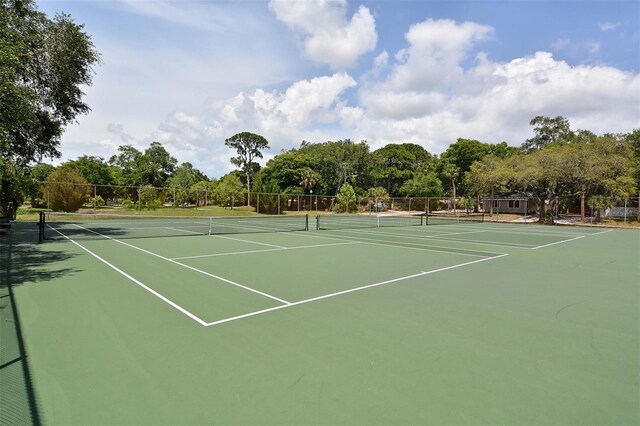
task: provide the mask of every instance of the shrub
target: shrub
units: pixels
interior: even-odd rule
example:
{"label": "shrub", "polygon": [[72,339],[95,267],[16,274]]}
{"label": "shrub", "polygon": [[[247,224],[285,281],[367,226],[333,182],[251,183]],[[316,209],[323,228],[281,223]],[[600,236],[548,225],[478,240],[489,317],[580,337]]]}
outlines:
{"label": "shrub", "polygon": [[50,182],[46,184],[45,191],[46,197],[48,197],[50,208],[55,211],[74,212],[81,208],[84,203],[88,200],[90,193],[90,186],[84,178],[74,170],[68,169],[59,169],[52,172],[48,178]]}
{"label": "shrub", "polygon": [[344,212],[349,213],[357,209],[357,200],[355,192],[353,188],[350,184],[346,183],[342,185],[336,197],[336,203],[333,208],[334,212],[338,213],[342,213]]}

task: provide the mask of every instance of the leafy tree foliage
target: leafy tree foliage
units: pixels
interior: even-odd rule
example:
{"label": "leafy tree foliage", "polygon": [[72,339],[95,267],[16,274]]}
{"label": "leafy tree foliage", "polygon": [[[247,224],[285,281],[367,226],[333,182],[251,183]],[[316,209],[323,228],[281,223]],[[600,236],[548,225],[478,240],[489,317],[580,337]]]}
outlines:
{"label": "leafy tree foliage", "polygon": [[116,180],[119,185],[123,185],[138,186],[143,184],[143,179],[141,167],[142,157],[142,152],[129,145],[122,145],[118,147],[118,154],[112,156],[109,160],[109,164],[116,168]]}
{"label": "leafy tree foliage", "polygon": [[82,25],[75,24],[69,15],[59,14],[52,19],[37,10],[36,2],[29,0],[19,1],[1,0],[0,5],[0,91],[0,155],[23,165],[36,161],[43,157],[59,157],[58,147],[64,126],[72,122],[78,114],[88,113],[89,108],[82,100],[81,85],[91,85],[93,72],[92,66],[99,62],[99,55]]}
{"label": "leafy tree foliage", "polygon": [[88,112],[89,108],[82,100],[83,93],[79,87],[91,84],[93,72],[92,66],[99,62],[99,55],[81,25],[75,24],[69,15],[59,14],[52,19],[37,10],[36,3],[31,0],[18,1],[0,0],[0,155],[3,171],[0,177],[0,217],[13,215],[16,208],[15,203],[25,197],[28,186],[19,181],[29,173],[26,166],[45,157],[60,157],[58,149],[64,126],[72,122],[77,115]]}
{"label": "leafy tree foliage", "polygon": [[439,197],[444,195],[443,185],[436,173],[432,171],[433,172],[422,173],[415,176],[414,178],[410,179],[403,184],[399,191],[403,196],[412,197]]}
{"label": "leafy tree foliage", "polygon": [[319,174],[317,173],[309,167],[304,168],[299,170],[298,174],[299,176],[299,183],[302,188],[304,193],[311,192],[313,188],[316,184],[320,178]]}
{"label": "leafy tree foliage", "polygon": [[73,169],[60,168],[52,172],[49,178],[50,182],[46,184],[45,193],[49,203],[50,208],[55,211],[70,212],[74,212],[81,208],[91,194],[90,187],[85,178]]}
{"label": "leafy tree foliage", "polygon": [[170,155],[166,150],[163,145],[158,142],[152,142],[148,148],[143,152],[129,145],[123,145],[118,148],[118,154],[113,156],[109,160],[109,164],[116,167],[115,175],[119,184],[134,186],[151,185],[157,187],[165,186],[167,179],[173,175],[178,161]]}
{"label": "leafy tree foliage", "polygon": [[[263,158],[262,150],[269,148],[267,140],[262,136],[247,132],[241,132],[225,140],[225,145],[236,150],[238,156],[232,158],[231,162],[242,170],[245,174],[246,178],[247,192],[251,193],[251,178],[254,173],[253,165],[256,158]],[[251,200],[248,196],[247,200],[248,206]]]}
{"label": "leafy tree foliage", "polygon": [[13,160],[7,159],[0,156],[0,204],[2,207],[0,217],[7,217],[12,218],[15,216],[17,209],[24,200],[27,192],[33,191],[32,185],[25,167]]}
{"label": "leafy tree foliage", "polygon": [[357,206],[356,203],[357,199],[356,194],[353,187],[350,184],[346,183],[341,186],[341,187],[336,196],[336,202],[333,209],[335,213],[349,213],[357,210]]}
{"label": "leafy tree foliage", "polygon": [[541,116],[536,116],[531,120],[529,124],[534,127],[534,137],[525,141],[521,147],[522,151],[526,153],[541,149],[550,144],[558,142],[567,142],[571,140],[574,135],[570,128],[569,122],[565,117],[559,116],[552,118]]}
{"label": "leafy tree foliage", "polygon": [[141,168],[143,183],[158,187],[164,186],[166,181],[174,172],[178,161],[170,155],[166,150],[163,145],[158,142],[152,142],[149,147],[145,151],[141,159]]}
{"label": "leafy tree foliage", "polygon": [[384,183],[384,185],[389,193],[397,195],[401,186],[408,180],[413,178],[417,173],[423,171],[432,159],[432,157],[425,149],[420,146],[415,144],[406,143],[404,144],[389,144],[384,147],[374,151],[375,162],[374,177]]}
{"label": "leafy tree foliage", "polygon": [[61,165],[62,168],[68,168],[74,170],[84,177],[87,182],[98,185],[115,185],[115,180],[114,173],[111,167],[100,157],[83,155],[76,160],[71,160],[66,162]]}
{"label": "leafy tree foliage", "polygon": [[223,207],[229,207],[234,204],[238,205],[245,187],[236,174],[230,173],[221,179],[221,180],[215,189],[213,196],[216,203]]}

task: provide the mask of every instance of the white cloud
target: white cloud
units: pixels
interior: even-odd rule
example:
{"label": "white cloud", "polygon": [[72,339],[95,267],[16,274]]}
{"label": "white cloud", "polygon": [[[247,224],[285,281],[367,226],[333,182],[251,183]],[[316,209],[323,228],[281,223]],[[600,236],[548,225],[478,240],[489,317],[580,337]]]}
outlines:
{"label": "white cloud", "polygon": [[343,72],[329,76],[317,77],[312,79],[295,82],[283,92],[274,91],[268,92],[258,88],[251,96],[242,93],[231,99],[222,109],[220,115],[223,125],[227,132],[254,129],[248,131],[254,131],[268,135],[293,137],[304,134],[306,128],[316,123],[329,122],[335,121],[337,117],[335,107],[340,100],[340,95],[347,89],[355,86],[357,82],[350,76]]}
{"label": "white cloud", "polygon": [[287,24],[290,28],[300,31],[303,35],[303,43],[305,51],[310,58],[318,62],[329,64],[334,70],[342,70],[355,66],[359,57],[363,54],[373,50],[377,42],[377,34],[375,26],[375,20],[368,8],[361,6],[351,19],[347,20],[346,0],[291,1],[285,0],[270,0],[269,7],[279,20]]}
{"label": "white cloud", "polygon": [[[261,25],[261,20],[255,15],[255,9],[252,14],[245,8],[232,2],[208,2],[164,0],[145,1],[135,0],[124,0],[123,3],[132,11],[138,14],[158,19],[190,28],[218,33],[240,33],[248,27],[253,28]],[[244,25],[237,26],[238,19],[243,21]]]}
{"label": "white cloud", "polygon": [[386,85],[397,90],[424,90],[444,84],[453,84],[462,76],[463,70],[460,63],[469,53],[475,42],[485,39],[494,32],[491,27],[469,22],[458,24],[450,20],[429,20],[413,25],[405,35],[409,44],[408,48],[400,50],[396,56],[397,62],[393,74]]}
{"label": "white cloud", "polygon": [[619,27],[621,23],[617,23],[605,22],[603,24],[602,22],[599,26],[602,31],[610,31],[615,29]]}
{"label": "white cloud", "polygon": [[557,51],[564,49],[570,45],[571,43],[570,39],[564,38],[559,38],[552,44],[552,48]]}
{"label": "white cloud", "polygon": [[[360,88],[358,109],[344,109],[342,123],[356,133],[357,137],[367,139],[374,149],[388,143],[411,142],[419,143],[432,152],[439,153],[461,136],[492,142],[507,141],[517,146],[531,135],[529,120],[536,115],[562,115],[568,118],[574,128],[586,128],[597,133],[627,131],[637,126],[640,116],[640,76],[604,66],[571,66],[563,61],[555,60],[550,53],[544,52],[502,63],[492,62],[485,53],[479,52],[473,65],[463,65],[478,43],[494,33],[490,27],[468,22],[460,24],[447,20],[437,21],[429,20],[412,26],[406,35],[408,45],[397,53],[391,74],[384,80],[364,85]],[[599,44],[589,45],[591,54],[598,54]],[[558,42],[557,47],[563,47],[569,44],[568,40]]]}

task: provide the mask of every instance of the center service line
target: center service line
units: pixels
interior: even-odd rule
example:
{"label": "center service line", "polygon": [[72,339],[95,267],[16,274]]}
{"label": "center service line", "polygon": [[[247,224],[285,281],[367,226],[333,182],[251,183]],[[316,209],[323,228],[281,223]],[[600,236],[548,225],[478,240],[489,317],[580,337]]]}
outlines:
{"label": "center service line", "polygon": [[444,271],[460,267],[508,256],[508,254],[502,254],[497,256],[481,259],[460,264],[429,271],[423,271],[419,273],[372,284],[359,287],[338,292],[290,303],[286,305],[278,306],[253,312],[208,323],[204,326],[213,326],[225,323],[274,311],[325,299],[354,292],[371,288],[385,285],[417,277]]}

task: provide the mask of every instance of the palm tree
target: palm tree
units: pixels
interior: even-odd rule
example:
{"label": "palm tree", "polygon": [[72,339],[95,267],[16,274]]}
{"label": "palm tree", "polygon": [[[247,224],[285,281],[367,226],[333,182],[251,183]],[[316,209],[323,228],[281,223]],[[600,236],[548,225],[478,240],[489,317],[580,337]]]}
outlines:
{"label": "palm tree", "polygon": [[319,179],[319,175],[309,167],[305,167],[299,171],[299,176],[300,180],[299,183],[305,192],[312,189],[315,185]]}
{"label": "palm tree", "polygon": [[453,206],[453,210],[455,214],[456,208],[456,182],[458,177],[460,173],[460,169],[452,163],[446,162],[442,169],[442,175],[450,181],[452,186]]}

